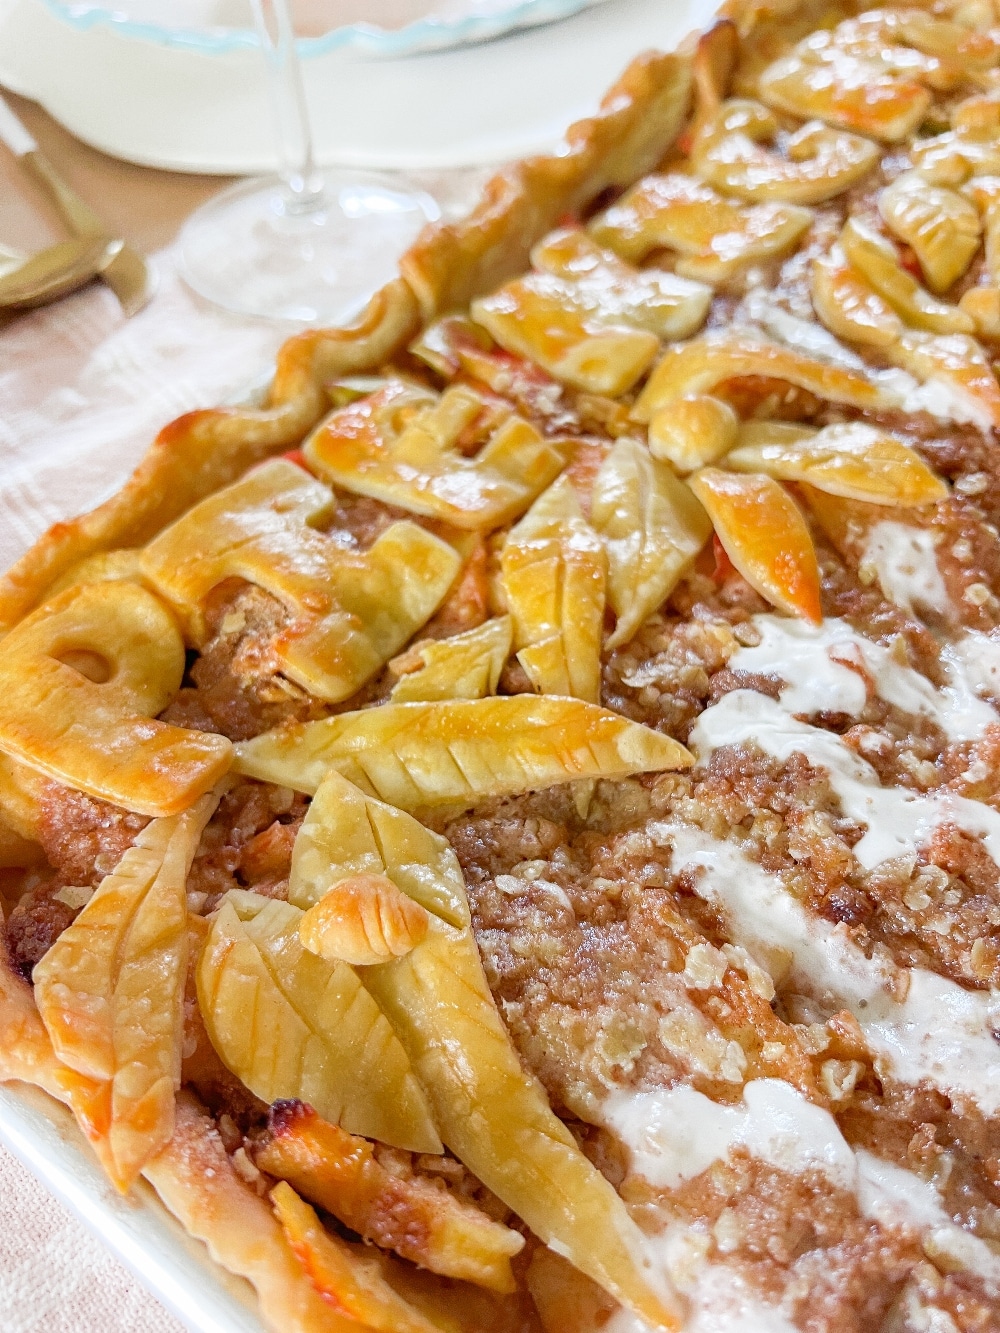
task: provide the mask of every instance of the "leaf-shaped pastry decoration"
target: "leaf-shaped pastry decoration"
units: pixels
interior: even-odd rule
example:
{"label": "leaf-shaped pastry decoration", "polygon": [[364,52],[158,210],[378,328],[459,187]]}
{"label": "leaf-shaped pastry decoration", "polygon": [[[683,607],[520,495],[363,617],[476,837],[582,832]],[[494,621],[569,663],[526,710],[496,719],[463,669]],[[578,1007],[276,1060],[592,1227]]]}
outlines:
{"label": "leaf-shaped pastry decoration", "polygon": [[465,529],[491,529],[515,519],[562,469],[565,461],[563,446],[543,439],[533,425],[513,414],[495,428],[478,452],[469,458],[458,448],[463,435],[486,409],[482,399],[461,385],[448,390],[440,399],[396,381],[369,397],[344,407],[328,418],[307,441],[303,453],[318,472],[338,486]]}
{"label": "leaf-shaped pastry decoration", "polygon": [[566,695],[598,703],[600,695],[600,659],[604,613],[607,560],[603,545],[583,515],[572,483],[564,476],[542,494],[518,525],[509,532],[500,558],[504,595],[513,620],[514,640],[520,662],[539,693]]}
{"label": "leaf-shaped pastry decoration", "polygon": [[465,927],[471,922],[461,867],[449,842],[400,810],[366,794],[332,768],[320,781],[294,844],[289,884],[289,901],[304,909],[319,903],[335,882],[330,866],[337,866],[336,879],[385,875],[391,865],[393,882],[415,903],[454,926]]}
{"label": "leaf-shaped pastry decoration", "polygon": [[788,138],[785,157],[767,147],[778,135],[778,122],[772,112],[758,102],[734,98],[722,104],[701,129],[691,149],[691,163],[700,177],[721,192],[754,201],[776,201],[799,205],[818,204],[834,197],[859,182],[872,170],[879,158],[878,149],[870,140],[811,122]]}
{"label": "leaf-shaped pastry decoration", "polygon": [[341,961],[357,966],[370,965],[405,955],[427,934],[428,914],[425,908],[403,893],[385,875],[357,874],[341,880],[326,892],[320,900],[307,910],[299,926],[299,938],[307,950],[329,961]]}
{"label": "leaf-shaped pastry decoration", "polygon": [[740,445],[726,457],[726,468],[740,472],[764,473],[779,480],[807,482],[822,491],[871,503],[899,507],[929,504],[948,497],[948,485],[933,473],[914,450],[890,434],[862,422],[829,425],[818,431],[788,423],[772,422],[750,422],[742,429]]}
{"label": "leaf-shaped pastry decoration", "polygon": [[978,249],[982,230],[978,213],[973,203],[955,190],[932,184],[916,170],[903,173],[879,194],[878,203],[881,216],[893,234],[913,248],[928,286],[938,295],[948,290],[967,270]]}
{"label": "leaf-shaped pastry decoration", "polygon": [[[404,957],[363,970],[364,981],[397,1031],[431,1102],[443,1138],[455,1154],[542,1238],[657,1328],[676,1328],[672,1303],[665,1303],[650,1289],[641,1268],[639,1236],[615,1191],[580,1151],[568,1130],[553,1114],[541,1086],[522,1069],[488,987],[472,931],[432,916],[426,937]],[[354,838],[360,792],[351,803],[344,780],[331,773],[315,798],[323,801],[323,844],[328,858],[320,879],[332,883],[355,873],[356,855],[341,859],[338,851]],[[427,832],[414,818],[395,812],[411,826],[405,861],[397,862],[395,848],[382,843],[383,871],[405,892],[414,879],[409,849],[420,844]],[[431,880],[441,862],[437,846],[432,842],[425,875]],[[421,885],[421,903],[427,903],[427,888]],[[292,892],[297,880],[293,863]],[[451,892],[450,881],[440,891]]]}
{"label": "leaf-shaped pastry decoration", "polygon": [[711,534],[711,524],[704,510],[685,483],[679,480],[667,465],[652,458],[640,442],[627,437],[617,441],[594,479],[591,521],[604,542],[609,560],[608,600],[618,620],[607,645],[612,648],[628,641],[647,617],[664,601]]}
{"label": "leaf-shaped pastry decoration", "polygon": [[649,423],[648,434],[649,451],[656,458],[669,461],[678,472],[685,474],[712,463],[725,455],[735,445],[740,420],[730,404],[709,395],[693,394],[679,399],[654,413]]}
{"label": "leaf-shaped pastry decoration", "polygon": [[939,333],[970,333],[974,326],[970,317],[960,308],[939,301],[923,288],[902,266],[894,246],[861,219],[851,217],[840,234],[840,245],[848,261],[911,327]]}
{"label": "leaf-shaped pastry decoration", "polygon": [[301,1199],[287,1183],[282,1180],[271,1192],[271,1200],[288,1242],[316,1290],[332,1306],[357,1322],[359,1328],[397,1333],[440,1333],[439,1328],[394,1290],[382,1274],[377,1254],[346,1242],[325,1229],[313,1209]]}
{"label": "leaf-shaped pastry decoration", "polygon": [[444,599],[462,564],[453,547],[411,522],[391,525],[366,552],[349,550],[315,529],[334,504],[331,490],[294,463],[280,459],[266,463],[194,507],[148,546],[142,560],[144,575],[185,617],[196,646],[207,636],[202,605],[212,589],[227,578],[239,577],[266,589],[288,606],[296,618],[275,637],[272,645],[286,675],[313,695],[335,702],[351,696],[429,619]]}
{"label": "leaf-shaped pastry decoration", "polygon": [[488,620],[484,624],[448,639],[430,641],[417,645],[405,655],[408,662],[419,661],[420,665],[401,675],[390,696],[393,702],[431,701],[458,698],[480,698],[496,693],[499,677],[512,649],[513,626],[509,615]]}
{"label": "leaf-shaped pastry decoration", "polygon": [[326,961],[305,950],[297,938],[303,911],[289,903],[270,900],[250,919],[242,922],[232,904],[224,900],[217,913],[197,967],[198,1002],[211,1042],[227,1067],[265,1102],[295,1097],[310,1102],[321,1115],[351,1131],[414,1151],[440,1152],[440,1143],[425,1098],[397,1038],[349,965]]}
{"label": "leaf-shaped pastry decoration", "polygon": [[232,750],[226,738],[155,721],[180,687],[184,669],[184,646],[172,615],[152,593],[132,582],[109,582],[71,587],[21,621],[5,638],[0,671],[0,751],[62,783],[138,813],[164,817],[182,812],[217,782],[229,766]]}
{"label": "leaf-shaped pastry decoration", "polygon": [[85,907],[34,968],[33,977],[39,1011],[61,1062],[101,1087],[88,1125],[89,1135],[110,1177],[122,1192],[128,1189],[151,1158],[169,1141],[174,1129],[174,1097],[180,1085],[184,987],[188,949],[186,879],[203,830],[218,800],[210,793],[183,815],[153,822],[141,831],[114,871],[103,880]]}
{"label": "leaf-shaped pastry decoration", "polygon": [[816,359],[790,348],[741,331],[720,330],[668,349],[652,373],[633,410],[634,419],[647,423],[655,412],[688,395],[709,393],[727,380],[748,376],[768,376],[801,387],[824,399],[864,408],[897,406],[897,400],[889,391],[873,383],[857,372]]}
{"label": "leaf-shaped pastry decoration", "polygon": [[390,1173],[376,1160],[371,1143],[328,1123],[301,1102],[282,1102],[271,1110],[268,1136],[256,1144],[253,1155],[256,1165],[276,1178],[288,1181],[299,1194],[326,1210],[359,1235],[431,1271],[508,1294],[516,1288],[509,1260],[524,1247],[523,1236],[489,1218],[475,1206],[423,1176]]}
{"label": "leaf-shaped pastry decoration", "polygon": [[774,202],[751,204],[729,200],[689,175],[673,174],[648,176],[587,227],[598,244],[609,248],[631,263],[641,263],[652,250],[662,247],[676,252],[675,270],[685,276],[716,284],[727,280],[746,266],[782,256],[791,250],[812,222],[812,211],[799,205]]}
{"label": "leaf-shaped pastry decoration", "polygon": [[811,292],[814,308],[822,323],[838,338],[880,348],[888,348],[897,342],[903,331],[903,321],[882,297],[877,294],[865,278],[852,267],[827,255],[813,262],[811,270]]}
{"label": "leaf-shaped pastry decoration", "polygon": [[568,1130],[553,1114],[539,1084],[523,1071],[491,996],[471,931],[460,932],[435,919],[424,942],[405,958],[366,971],[365,980],[399,1034],[430,1097],[443,1138],[452,1151],[541,1238],[657,1329],[678,1328],[675,1303],[651,1290],[641,1266],[642,1241],[613,1188],[580,1151]]}
{"label": "leaf-shaped pastry decoration", "polygon": [[167,1209],[191,1237],[204,1242],[211,1257],[230,1272],[246,1278],[256,1290],[262,1326],[287,1333],[358,1333],[358,1325],[320,1296],[297,1261],[268,1202],[240,1177],[224,1147],[215,1123],[183,1090],[178,1099],[175,1138],[147,1167],[144,1173]]}
{"label": "leaf-shaped pastry decoration", "polygon": [[770,477],[760,474],[735,474],[708,467],[690,478],[691,487],[708,512],[717,535],[733,565],[755,590],[774,606],[818,624],[822,619],[819,572],[813,542],[803,517],[783,487]]}
{"label": "leaf-shaped pastry decoration", "polygon": [[556,232],[532,252],[535,263],[545,268],[509,282],[492,295],[472,303],[472,316],[507,351],[530,358],[560,381],[589,392],[616,396],[630,389],[655,359],[660,339],[687,337],[703,324],[712,295],[709,287],[658,269],[637,270],[594,244],[582,231]]}
{"label": "leaf-shaped pastry decoration", "polygon": [[690,754],[673,739],[588,702],[551,696],[521,695],[483,699],[425,703],[388,704],[315,722],[281,727],[238,746],[236,765],[242,774],[313,793],[331,765],[367,792],[404,809],[520,793],[587,778],[617,776],[689,766]]}

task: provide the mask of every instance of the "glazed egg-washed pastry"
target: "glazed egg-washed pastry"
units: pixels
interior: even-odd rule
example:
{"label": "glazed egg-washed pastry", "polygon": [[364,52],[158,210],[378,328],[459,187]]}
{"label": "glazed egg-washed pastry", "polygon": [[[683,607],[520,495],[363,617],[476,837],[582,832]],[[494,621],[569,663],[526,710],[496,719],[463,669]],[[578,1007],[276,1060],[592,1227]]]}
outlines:
{"label": "glazed egg-washed pastry", "polygon": [[682,54],[642,56],[561,153],[501,171],[468,221],[428,229],[353,329],[302,333],[285,344],[264,406],[192,413],[166,427],[123,491],[87,517],[57,527],[5,578],[0,599],[0,846],[6,919],[0,990],[0,1077],[37,1084],[68,1105],[119,1190],[143,1178],[217,1262],[255,1287],[264,1326],[280,1332],[496,1333],[983,1333],[1000,1328],[1000,506],[1000,21],[989,0],[868,10],[766,1],[739,6]]}

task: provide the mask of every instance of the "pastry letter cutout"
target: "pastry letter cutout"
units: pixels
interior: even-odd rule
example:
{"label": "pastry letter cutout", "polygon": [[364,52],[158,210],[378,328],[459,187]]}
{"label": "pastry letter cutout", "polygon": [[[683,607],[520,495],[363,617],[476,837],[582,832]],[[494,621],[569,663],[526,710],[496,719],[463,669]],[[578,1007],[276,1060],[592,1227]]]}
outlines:
{"label": "pastry letter cutout", "polygon": [[0,672],[0,751],[64,784],[136,812],[162,818],[182,812],[217,782],[230,765],[231,745],[225,738],[154,721],[180,688],[184,667],[184,646],[172,615],[151,592],[124,580],[69,588],[18,624],[4,639]]}
{"label": "pastry letter cutout", "polygon": [[242,578],[267,590],[287,605],[296,618],[277,635],[273,645],[286,676],[316,696],[334,702],[350,697],[431,617],[446,595],[460,567],[460,558],[451,546],[411,522],[392,524],[366,552],[347,550],[314,528],[334,503],[330,490],[294,463],[275,459],[202,502],[152,542],[143,555],[143,573],[185,617],[194,643],[199,646],[207,636],[202,604],[213,588],[227,578]]}

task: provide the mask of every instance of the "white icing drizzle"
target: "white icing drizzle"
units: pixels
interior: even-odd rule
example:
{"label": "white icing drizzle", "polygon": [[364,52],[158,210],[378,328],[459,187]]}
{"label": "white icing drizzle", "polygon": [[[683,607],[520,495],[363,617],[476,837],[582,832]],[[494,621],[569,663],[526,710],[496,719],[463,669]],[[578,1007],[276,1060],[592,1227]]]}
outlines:
{"label": "white icing drizzle", "polygon": [[[757,615],[753,622],[761,637],[759,646],[739,648],[729,661],[731,669],[777,675],[787,682],[780,696],[781,706],[791,714],[807,715],[820,709],[860,716],[866,701],[866,677],[879,697],[907,712],[933,720],[952,741],[978,739],[989,725],[1000,722],[997,712],[977,695],[978,678],[976,666],[985,656],[980,648],[971,666],[959,646],[943,649],[942,660],[950,684],[938,691],[924,675],[896,661],[889,649],[858,634],[843,619],[827,619],[819,626],[770,614]],[[979,635],[994,652],[998,688],[1000,684],[1000,645]]]}
{"label": "white icing drizzle", "polygon": [[999,1016],[989,993],[969,990],[924,969],[908,969],[909,986],[902,1001],[897,999],[899,975],[888,964],[866,957],[843,928],[812,913],[786,888],[782,880],[746,857],[737,843],[719,840],[692,826],[661,822],[649,829],[658,842],[673,845],[672,869],[703,871],[693,879],[696,893],[722,910],[730,937],[777,977],[787,976],[793,986],[816,996],[829,1008],[846,1007],[855,1015],[874,1053],[880,1074],[906,1084],[930,1083],[954,1096],[966,1096],[990,1115],[1000,1110],[1000,1045],[991,1034]]}
{"label": "white icing drizzle", "polygon": [[905,413],[926,412],[943,422],[972,423],[985,433],[989,433],[994,426],[989,409],[972,394],[963,389],[960,385],[942,376],[931,376],[904,395],[901,406]]}
{"label": "white icing drizzle", "polygon": [[911,855],[927,842],[934,828],[948,821],[982,840],[993,860],[1000,864],[1000,813],[981,803],[945,790],[924,794],[901,788],[882,788],[874,769],[835,734],[796,720],[772,699],[752,691],[740,690],[731,692],[700,716],[688,741],[701,761],[722,745],[756,742],[766,753],[783,762],[798,752],[815,765],[826,769],[846,816],[868,827],[865,834],[853,851],[866,870],[893,856]]}
{"label": "white icing drizzle", "polygon": [[873,525],[868,534],[861,561],[862,569],[866,566],[874,570],[883,593],[887,599],[911,614],[921,609],[944,614],[949,606],[948,596],[936,559],[934,535],[932,531],[889,520]]}
{"label": "white icing drizzle", "polygon": [[[703,1258],[703,1234],[674,1225],[654,1239],[650,1247],[663,1269],[670,1273],[675,1287],[683,1292],[688,1308],[682,1333],[799,1333],[795,1326],[774,1306],[765,1305],[749,1288],[734,1267],[723,1262],[706,1263]],[[653,1333],[651,1324],[624,1310],[619,1310],[603,1328],[605,1333]]]}
{"label": "white icing drizzle", "polygon": [[[604,1122],[630,1150],[631,1169],[660,1188],[674,1188],[739,1150],[795,1175],[811,1170],[822,1172],[833,1186],[854,1193],[862,1214],[887,1226],[907,1226],[931,1238],[937,1252],[947,1254],[956,1266],[977,1273],[994,1289],[1000,1278],[1000,1258],[980,1239],[958,1226],[948,1217],[936,1187],[908,1170],[883,1161],[866,1150],[852,1151],[831,1114],[810,1102],[787,1082],[764,1078],[747,1083],[741,1103],[723,1107],[686,1085],[640,1093],[615,1092],[604,1103]],[[677,1228],[671,1228],[659,1246],[661,1261],[673,1259]],[[772,1311],[758,1305],[758,1313],[770,1319]],[[642,1327],[625,1324],[622,1329]]]}
{"label": "white icing drizzle", "polygon": [[968,693],[974,695],[982,693],[1000,700],[1000,639],[974,630],[966,630],[958,640],[944,649],[942,655],[949,665],[953,684],[959,682]]}

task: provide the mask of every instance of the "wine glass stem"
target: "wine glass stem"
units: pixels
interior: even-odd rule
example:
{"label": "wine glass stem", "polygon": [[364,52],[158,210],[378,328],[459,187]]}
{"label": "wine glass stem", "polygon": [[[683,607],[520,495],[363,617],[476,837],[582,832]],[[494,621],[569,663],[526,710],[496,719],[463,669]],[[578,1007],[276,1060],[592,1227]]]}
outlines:
{"label": "wine glass stem", "polygon": [[285,186],[285,207],[291,213],[304,213],[319,208],[323,202],[322,181],[315,168],[311,133],[302,77],[287,0],[252,0],[255,22],[269,74],[270,89],[281,162],[280,172]]}

